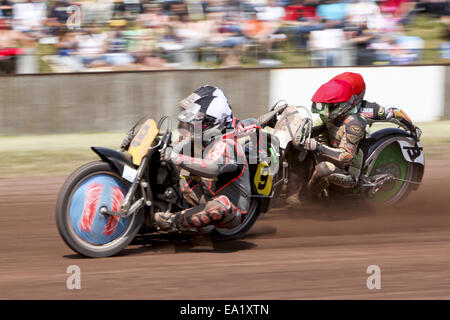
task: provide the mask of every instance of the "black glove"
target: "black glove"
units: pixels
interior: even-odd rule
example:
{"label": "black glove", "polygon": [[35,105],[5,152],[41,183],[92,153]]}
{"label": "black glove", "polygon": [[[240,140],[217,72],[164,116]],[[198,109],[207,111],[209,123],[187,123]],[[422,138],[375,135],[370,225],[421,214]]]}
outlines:
{"label": "black glove", "polygon": [[161,160],[164,161],[171,161],[172,157],[173,149],[171,146],[167,146],[165,150],[162,152],[161,153]]}
{"label": "black glove", "polygon": [[411,130],[411,133],[415,140],[419,141],[422,134],[422,132],[420,128],[416,126]]}
{"label": "black glove", "polygon": [[134,128],[133,128],[129,130],[126,137],[123,140],[120,147],[122,151],[124,151],[128,150],[129,146],[135,135],[136,134]]}

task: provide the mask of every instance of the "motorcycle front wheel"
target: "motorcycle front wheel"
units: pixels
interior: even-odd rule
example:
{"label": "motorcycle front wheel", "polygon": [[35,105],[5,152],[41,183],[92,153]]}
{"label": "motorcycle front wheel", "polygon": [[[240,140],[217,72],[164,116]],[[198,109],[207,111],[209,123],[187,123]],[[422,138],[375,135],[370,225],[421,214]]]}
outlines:
{"label": "motorcycle front wheel", "polygon": [[56,208],[56,222],[59,233],[67,245],[73,250],[81,255],[88,257],[105,257],[117,254],[131,242],[141,227],[144,221],[142,212],[137,212],[126,218],[122,218],[115,216],[100,213],[100,208],[105,207],[109,210],[118,211],[129,188],[129,183],[121,177],[117,173],[111,165],[103,161],[95,161],[82,166],[70,175],[62,186],[57,199]]}

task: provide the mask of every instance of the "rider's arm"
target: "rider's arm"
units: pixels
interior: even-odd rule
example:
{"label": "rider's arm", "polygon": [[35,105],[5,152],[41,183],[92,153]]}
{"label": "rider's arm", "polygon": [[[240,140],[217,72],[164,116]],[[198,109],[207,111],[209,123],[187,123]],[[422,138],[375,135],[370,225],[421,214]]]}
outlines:
{"label": "rider's arm", "polygon": [[394,107],[388,108],[383,107],[375,103],[363,101],[360,111],[361,115],[366,118],[375,121],[387,121],[392,122],[401,126],[412,133],[416,135],[416,128],[417,128],[407,114],[402,110]]}
{"label": "rider's arm", "polygon": [[344,166],[349,165],[352,161],[357,149],[360,140],[364,137],[365,133],[365,123],[363,119],[359,116],[351,115],[344,122],[344,133],[340,143],[338,147],[334,148],[321,143],[318,143],[316,151],[317,150],[320,155],[333,161],[335,164]]}
{"label": "rider's arm", "polygon": [[238,167],[234,155],[234,150],[232,145],[224,140],[215,143],[207,153],[205,158],[195,158],[173,152],[171,153],[170,160],[182,168],[197,176],[209,178],[214,178],[224,173],[236,171]]}

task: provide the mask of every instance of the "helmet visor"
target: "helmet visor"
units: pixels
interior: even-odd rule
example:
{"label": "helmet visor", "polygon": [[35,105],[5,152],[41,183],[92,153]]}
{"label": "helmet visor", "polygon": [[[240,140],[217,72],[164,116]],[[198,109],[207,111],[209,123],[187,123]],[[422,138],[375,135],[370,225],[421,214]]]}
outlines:
{"label": "helmet visor", "polygon": [[185,110],[190,108],[196,100],[198,100],[201,96],[195,93],[191,93],[189,96],[183,99],[178,103],[181,108]]}
{"label": "helmet visor", "polygon": [[328,109],[330,112],[334,110],[337,106],[338,108],[339,103],[319,103],[313,102],[312,105],[312,111],[316,113],[318,113],[320,112]]}
{"label": "helmet visor", "polygon": [[189,123],[193,122],[194,121],[202,121],[205,115],[204,113],[200,112],[200,106],[194,103],[188,108],[179,113],[178,117],[177,118],[180,122]]}
{"label": "helmet visor", "polygon": [[336,118],[345,114],[351,109],[352,105],[352,101],[348,101],[350,102],[346,102],[336,103],[332,106],[330,106],[330,119],[336,119]]}

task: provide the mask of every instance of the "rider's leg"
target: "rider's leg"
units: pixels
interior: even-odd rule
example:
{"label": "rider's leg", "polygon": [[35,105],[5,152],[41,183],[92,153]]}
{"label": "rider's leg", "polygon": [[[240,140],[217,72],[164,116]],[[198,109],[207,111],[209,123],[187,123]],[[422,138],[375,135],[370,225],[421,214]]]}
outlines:
{"label": "rider's leg", "polygon": [[348,188],[353,188],[355,183],[352,177],[348,173],[336,166],[332,162],[324,161],[317,164],[314,171],[312,176],[308,184],[308,190],[311,197],[315,198],[319,198],[323,191],[329,184],[333,184],[341,187]]}
{"label": "rider's leg", "polygon": [[190,205],[195,206],[199,205],[201,198],[203,194],[203,188],[201,179],[199,178],[194,177],[190,176],[182,176],[182,179],[180,179],[180,186],[183,197]]}
{"label": "rider's leg", "polygon": [[155,222],[162,230],[181,230],[199,227],[203,227],[209,225],[214,225],[223,228],[231,228],[237,226],[240,222],[241,218],[241,214],[237,207],[225,196],[221,195],[204,204],[176,213],[167,213],[161,212],[155,213]]}

